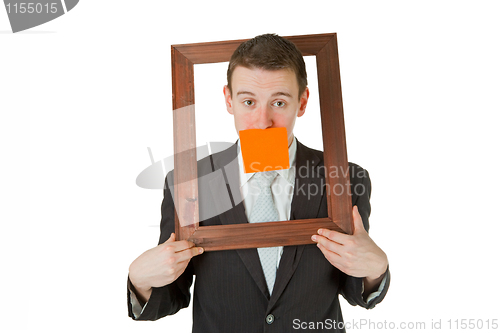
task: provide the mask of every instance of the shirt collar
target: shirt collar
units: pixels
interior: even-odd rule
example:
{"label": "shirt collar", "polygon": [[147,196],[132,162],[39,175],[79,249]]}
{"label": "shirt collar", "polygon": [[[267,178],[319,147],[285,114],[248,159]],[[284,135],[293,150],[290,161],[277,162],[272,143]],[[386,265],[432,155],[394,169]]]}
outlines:
{"label": "shirt collar", "polygon": [[[296,167],[295,166],[296,154],[297,147],[296,138],[294,137],[292,142],[288,149],[289,155],[289,162],[290,168],[286,169],[276,170],[278,174],[284,178],[288,182],[293,186],[295,182],[295,172],[292,172],[292,168]],[[243,162],[240,145],[240,141],[238,139],[238,159],[240,182],[240,187],[250,180],[250,178],[256,173],[245,173],[244,171]]]}

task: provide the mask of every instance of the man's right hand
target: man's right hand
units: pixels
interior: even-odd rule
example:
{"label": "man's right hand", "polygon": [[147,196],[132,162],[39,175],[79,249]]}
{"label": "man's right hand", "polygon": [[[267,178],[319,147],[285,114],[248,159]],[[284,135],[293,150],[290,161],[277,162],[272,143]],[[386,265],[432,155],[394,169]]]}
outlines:
{"label": "man's right hand", "polygon": [[141,254],[129,267],[129,277],[139,296],[144,302],[148,301],[152,291],[152,287],[161,287],[169,284],[176,280],[184,271],[192,257],[203,253],[203,248],[196,247],[194,243],[185,240],[181,241],[175,241],[175,235],[173,232],[169,239],[165,242]]}

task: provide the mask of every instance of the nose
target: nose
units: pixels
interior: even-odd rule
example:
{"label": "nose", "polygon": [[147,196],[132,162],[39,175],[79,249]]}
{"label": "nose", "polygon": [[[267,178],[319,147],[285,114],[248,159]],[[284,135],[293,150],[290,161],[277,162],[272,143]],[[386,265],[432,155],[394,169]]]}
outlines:
{"label": "nose", "polygon": [[273,120],[272,118],[273,116],[271,107],[267,106],[263,106],[256,110],[256,112],[255,127],[259,129],[265,129],[271,127],[273,124]]}

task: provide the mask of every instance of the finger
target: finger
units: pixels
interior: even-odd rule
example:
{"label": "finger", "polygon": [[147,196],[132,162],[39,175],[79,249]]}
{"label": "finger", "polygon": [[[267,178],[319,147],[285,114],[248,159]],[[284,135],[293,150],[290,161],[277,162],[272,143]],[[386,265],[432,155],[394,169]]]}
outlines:
{"label": "finger", "polygon": [[186,260],[176,263],[176,267],[175,270],[177,272],[176,277],[176,278],[181,274],[182,274],[188,265],[190,261],[190,259],[189,259],[187,260]]}
{"label": "finger", "polygon": [[188,261],[190,261],[192,257],[200,254],[203,252],[203,248],[199,247],[195,247],[179,252],[175,253],[175,264],[178,265],[183,265],[184,262],[186,266]]}
{"label": "finger", "polygon": [[161,247],[165,248],[172,245],[175,241],[175,233],[171,233],[168,239],[164,242],[159,245],[159,247]]}
{"label": "finger", "polygon": [[322,228],[318,230],[318,234],[331,240],[337,243],[342,245],[343,244],[347,241],[347,239],[346,235],[339,232],[333,230],[325,229]]}
{"label": "finger", "polygon": [[357,206],[354,206],[353,209],[353,217],[354,233],[366,231],[363,224],[363,221],[360,214]]}
{"label": "finger", "polygon": [[164,246],[163,247],[164,250],[172,250],[175,252],[179,252],[194,247],[195,245],[193,242],[185,240],[179,241],[175,241],[175,235],[172,233],[169,239],[160,246]]}
{"label": "finger", "polygon": [[334,252],[332,252],[327,249],[319,244],[319,246],[318,247],[328,261],[334,266],[341,270],[342,270],[344,266],[344,259],[338,254]]}
{"label": "finger", "polygon": [[325,249],[336,254],[340,256],[342,254],[344,246],[336,242],[332,241],[327,238],[321,236],[317,236],[316,239],[317,244],[320,249]]}
{"label": "finger", "polygon": [[181,261],[177,263],[178,268],[179,267],[183,267],[185,269],[189,263],[190,259],[182,261]]}
{"label": "finger", "polygon": [[190,250],[193,251],[193,256],[199,255],[203,253],[204,253],[204,248],[200,247],[194,247]]}
{"label": "finger", "polygon": [[178,256],[178,260],[179,262],[187,260],[189,260],[194,256],[196,256],[204,252],[204,249],[201,247],[193,247],[176,253]]}
{"label": "finger", "polygon": [[351,265],[346,258],[334,252],[332,252],[328,250],[324,247],[323,246],[319,246],[319,248],[322,252],[326,259],[335,267],[346,274],[351,275],[352,271],[351,270]]}
{"label": "finger", "polygon": [[173,248],[175,252],[180,252],[185,250],[190,249],[196,246],[193,242],[186,240],[181,240],[183,241],[179,241],[172,243]]}

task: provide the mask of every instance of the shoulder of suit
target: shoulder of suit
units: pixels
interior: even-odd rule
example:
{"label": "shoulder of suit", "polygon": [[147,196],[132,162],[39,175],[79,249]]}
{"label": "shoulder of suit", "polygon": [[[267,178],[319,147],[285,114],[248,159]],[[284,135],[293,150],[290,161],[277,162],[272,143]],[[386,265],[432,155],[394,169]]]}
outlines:
{"label": "shoulder of suit", "polygon": [[[221,168],[213,161],[217,158],[217,154],[218,155],[224,152],[225,151],[222,151],[205,157],[197,161],[197,169],[198,177],[200,177],[211,173]],[[170,170],[167,175],[167,180],[168,178],[169,182],[173,181],[173,174],[174,170]]]}
{"label": "shoulder of suit", "polygon": [[226,149],[210,155],[203,158],[199,160],[197,164],[198,168],[198,173],[199,177],[206,175],[215,171],[227,165],[232,163],[237,157],[237,144],[234,144]]}

